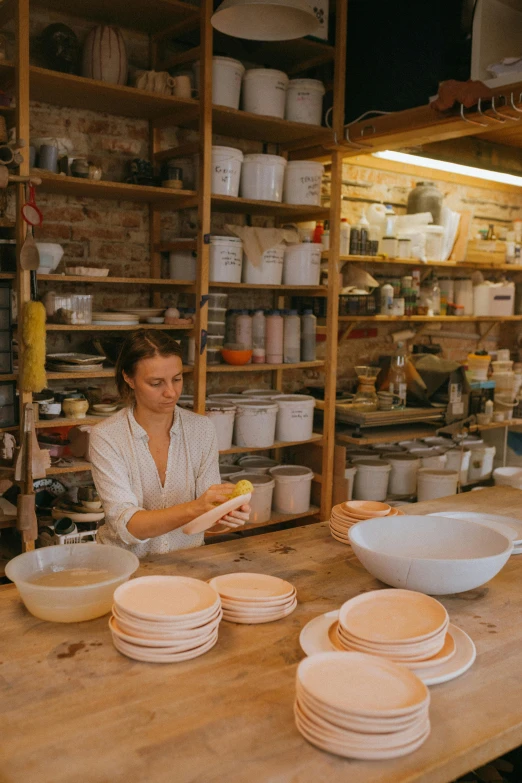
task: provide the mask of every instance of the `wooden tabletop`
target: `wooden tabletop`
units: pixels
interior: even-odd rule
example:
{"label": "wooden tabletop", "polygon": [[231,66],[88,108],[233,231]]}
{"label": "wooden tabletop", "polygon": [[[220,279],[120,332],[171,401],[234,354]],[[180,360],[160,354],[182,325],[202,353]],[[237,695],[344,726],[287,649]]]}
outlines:
{"label": "wooden tabletop", "polygon": [[[299,607],[290,617],[274,623],[255,626],[221,624],[218,645],[203,657],[179,664],[144,664],[127,659],[114,650],[105,618],[79,624],[52,624],[38,620],[25,611],[13,586],[0,588],[0,702],[3,716],[0,734],[0,783],[307,783],[443,783],[522,743],[522,703],[520,681],[522,670],[522,556],[512,556],[501,573],[483,588],[442,599],[453,621],[474,639],[478,654],[474,666],[459,679],[431,688],[432,735],[421,749],[403,759],[379,762],[349,761],[323,752],[308,744],[295,729],[292,712],[296,665],[303,657],[297,637],[305,622],[363,591],[383,586],[365,571],[348,548],[330,537],[326,523],[156,557],[142,563],[139,574],[184,574],[204,579],[232,571],[264,572],[290,579],[298,588]],[[415,511],[424,512],[445,508],[493,512],[522,517],[522,491],[507,488],[495,488],[416,505]]]}

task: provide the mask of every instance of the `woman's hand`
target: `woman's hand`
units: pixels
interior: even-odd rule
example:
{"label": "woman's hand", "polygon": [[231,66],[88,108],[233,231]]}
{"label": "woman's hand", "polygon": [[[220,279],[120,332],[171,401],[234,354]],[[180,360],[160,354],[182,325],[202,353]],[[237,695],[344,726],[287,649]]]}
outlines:
{"label": "woman's hand", "polygon": [[249,504],[244,504],[239,509],[230,512],[216,524],[222,524],[233,529],[243,526],[249,519],[251,508]]}
{"label": "woman's hand", "polygon": [[230,483],[224,483],[217,485],[213,485],[195,501],[198,511],[198,516],[214,509],[218,505],[227,501],[235,488],[235,485]]}

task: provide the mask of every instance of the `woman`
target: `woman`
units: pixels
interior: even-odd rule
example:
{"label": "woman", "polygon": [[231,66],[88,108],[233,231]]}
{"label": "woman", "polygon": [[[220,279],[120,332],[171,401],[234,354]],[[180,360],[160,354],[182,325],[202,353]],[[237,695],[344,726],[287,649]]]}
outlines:
{"label": "woman", "polygon": [[[99,542],[123,546],[140,557],[203,545],[203,534],[185,535],[181,529],[184,525],[227,499],[234,486],[220,483],[216,432],[211,420],[176,406],[183,389],[182,360],[179,344],[163,332],[141,329],[131,334],[124,342],[116,367],[116,385],[126,407],[92,429],[90,437],[90,456],[93,478],[105,512],[105,525],[99,530]],[[244,506],[220,521],[229,527],[236,527],[248,520],[249,506]]]}

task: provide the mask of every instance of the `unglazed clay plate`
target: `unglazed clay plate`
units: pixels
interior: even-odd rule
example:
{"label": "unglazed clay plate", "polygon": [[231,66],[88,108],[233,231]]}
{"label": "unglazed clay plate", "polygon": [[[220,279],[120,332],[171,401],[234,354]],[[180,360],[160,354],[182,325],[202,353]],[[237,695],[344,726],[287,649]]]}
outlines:
{"label": "unglazed clay plate", "polygon": [[182,532],[187,535],[192,535],[203,532],[211,528],[221,519],[231,512],[237,510],[243,505],[248,504],[251,498],[251,492],[243,495],[233,498],[192,520],[181,528]]}
{"label": "unglazed clay plate", "polygon": [[211,616],[220,602],[219,596],[207,583],[194,578],[178,576],[149,576],[133,579],[119,586],[114,593],[114,604],[133,617],[152,620],[158,622],[191,619],[197,616]]}
{"label": "unglazed clay plate", "polygon": [[291,596],[295,589],[293,585],[280,578],[264,574],[244,572],[237,572],[215,577],[208,582],[225,600],[227,599],[260,602],[264,603],[267,599],[284,599]]}

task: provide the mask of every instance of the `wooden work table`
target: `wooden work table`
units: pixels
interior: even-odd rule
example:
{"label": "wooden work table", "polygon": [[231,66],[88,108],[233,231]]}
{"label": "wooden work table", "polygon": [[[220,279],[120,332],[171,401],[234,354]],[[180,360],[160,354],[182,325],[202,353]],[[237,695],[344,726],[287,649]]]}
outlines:
{"label": "wooden work table", "polygon": [[[376,762],[348,761],[323,752],[308,744],[295,729],[292,710],[296,665],[303,657],[297,637],[305,622],[361,592],[383,586],[364,570],[347,547],[331,538],[325,523],[155,557],[143,563],[138,574],[184,574],[204,579],[231,571],[257,571],[289,578],[298,588],[299,608],[286,619],[271,624],[250,626],[222,623],[217,647],[199,659],[178,664],[144,664],[125,658],[113,648],[106,617],[80,624],[52,624],[38,620],[24,610],[14,586],[0,588],[0,702],[2,710],[0,783],[292,783],[442,783],[453,779],[522,743],[522,704],[520,678],[522,671],[522,556],[512,556],[501,573],[483,588],[442,599],[453,621],[475,640],[478,656],[473,668],[457,680],[431,688],[432,735],[421,749],[400,760]],[[421,513],[446,508],[522,516],[522,491],[506,488],[493,488],[415,506]]]}

